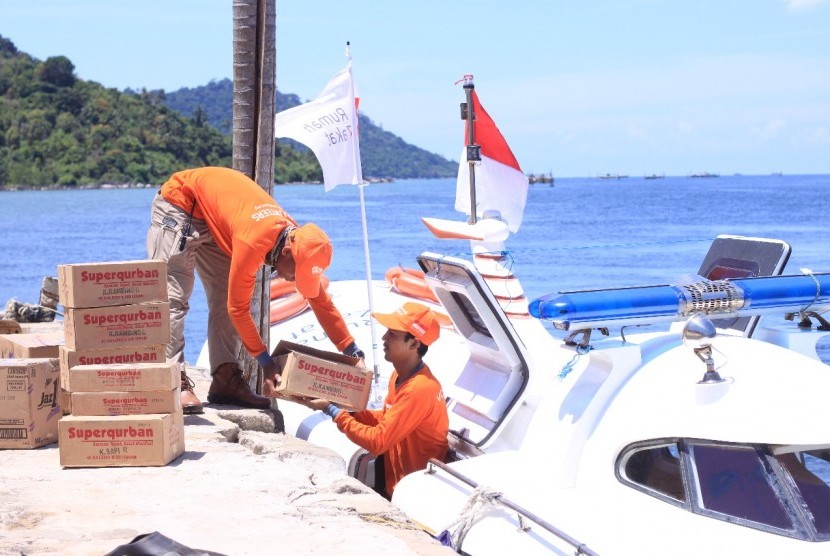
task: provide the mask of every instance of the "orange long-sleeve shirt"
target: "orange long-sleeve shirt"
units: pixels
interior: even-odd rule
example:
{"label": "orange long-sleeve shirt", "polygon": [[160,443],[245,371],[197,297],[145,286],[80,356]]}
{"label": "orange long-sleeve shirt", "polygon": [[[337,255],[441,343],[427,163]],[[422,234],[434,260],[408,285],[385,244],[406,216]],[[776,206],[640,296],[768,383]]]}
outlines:
{"label": "orange long-sleeve shirt", "polygon": [[390,496],[402,476],[426,468],[429,459],[434,458],[443,461],[447,452],[448,417],[446,404],[441,386],[428,367],[424,366],[399,386],[395,386],[398,375],[397,369],[390,379],[386,398],[382,409],[361,411],[353,413],[342,411],[335,420],[337,427],[353,442],[376,455],[385,454],[386,490]]}
{"label": "orange long-sleeve shirt", "polygon": [[[255,357],[268,349],[262,340],[250,312],[250,305],[256,281],[256,275],[283,230],[289,225],[296,226],[296,222],[255,182],[236,170],[218,167],[204,167],[176,172],[162,187],[160,192],[164,199],[205,222],[219,247],[231,260],[228,289],[227,308],[232,321],[245,348]],[[321,289],[320,294],[309,302],[319,322],[338,350],[346,348],[353,340],[345,322],[326,291]]]}

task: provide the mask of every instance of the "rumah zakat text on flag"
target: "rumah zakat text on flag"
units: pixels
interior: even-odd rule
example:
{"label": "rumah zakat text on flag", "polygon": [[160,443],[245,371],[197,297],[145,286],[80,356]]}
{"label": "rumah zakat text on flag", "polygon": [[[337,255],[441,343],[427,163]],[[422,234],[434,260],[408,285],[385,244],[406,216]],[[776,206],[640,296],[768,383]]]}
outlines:
{"label": "rumah zakat text on flag", "polygon": [[325,190],[328,191],[341,184],[359,184],[363,182],[358,133],[357,105],[351,69],[351,60],[344,69],[337,73],[328,83],[322,92],[314,100],[296,107],[277,113],[275,119],[275,137],[280,138],[290,138],[303,144],[314,152],[322,168]]}
{"label": "rumah zakat text on flag", "polygon": [[[498,128],[482,106],[475,91],[472,94],[474,121],[474,142],[480,146],[481,161],[475,165],[476,208],[476,218],[481,218],[486,210],[498,210],[511,232],[516,233],[520,226],[527,197],[528,179]],[[470,216],[470,189],[469,166],[466,146],[462,152],[457,181],[455,209]],[[465,144],[469,144],[469,137],[465,137]]]}

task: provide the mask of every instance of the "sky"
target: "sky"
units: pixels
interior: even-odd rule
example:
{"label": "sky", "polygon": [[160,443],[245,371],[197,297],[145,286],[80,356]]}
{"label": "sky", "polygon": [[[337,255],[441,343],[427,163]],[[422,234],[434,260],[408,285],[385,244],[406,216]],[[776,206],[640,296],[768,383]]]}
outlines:
{"label": "sky", "polygon": [[[723,174],[830,174],[830,0],[351,0],[276,0],[277,89],[311,101],[345,64],[345,43],[350,42],[362,113],[384,129],[421,148],[457,161],[461,155],[464,128],[458,112],[464,96],[458,80],[472,73],[480,101],[500,129],[525,173],[550,173],[555,177],[591,177],[601,175],[685,175],[704,172]],[[40,61],[60,54],[72,60],[77,77],[115,88],[174,90],[232,77],[232,0],[0,0],[0,34]]]}

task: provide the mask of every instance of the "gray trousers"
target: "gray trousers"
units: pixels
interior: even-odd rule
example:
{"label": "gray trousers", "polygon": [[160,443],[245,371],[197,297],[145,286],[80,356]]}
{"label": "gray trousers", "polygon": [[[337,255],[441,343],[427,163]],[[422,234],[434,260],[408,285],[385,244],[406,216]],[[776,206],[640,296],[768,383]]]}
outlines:
{"label": "gray trousers", "polygon": [[167,286],[170,309],[171,340],[166,349],[166,356],[169,361],[184,362],[184,337],[185,321],[195,280],[195,271],[199,274],[206,294],[208,313],[207,339],[211,375],[222,363],[237,362],[242,344],[227,311],[228,283],[230,271],[230,257],[219,248],[204,220],[194,218],[190,221],[191,233],[183,251],[179,249],[183,228],[188,222],[189,214],[157,194],[151,206],[151,221],[147,237],[147,254],[150,259],[167,261]]}

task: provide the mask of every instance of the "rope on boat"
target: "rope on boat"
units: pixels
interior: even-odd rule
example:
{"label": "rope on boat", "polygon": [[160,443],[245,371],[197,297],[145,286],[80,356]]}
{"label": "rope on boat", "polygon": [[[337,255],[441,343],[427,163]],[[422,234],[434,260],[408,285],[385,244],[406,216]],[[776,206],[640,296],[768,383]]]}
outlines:
{"label": "rope on boat", "polygon": [[401,521],[392,517],[388,517],[383,515],[358,513],[358,517],[364,521],[371,523],[382,525],[398,529],[409,530],[423,532],[423,529],[411,523]]}
{"label": "rope on boat", "polygon": [[583,355],[589,352],[591,348],[590,346],[581,346],[577,345],[575,349],[575,354],[571,360],[564,365],[558,375],[560,382],[564,380],[571,371],[577,362],[581,357]]}
{"label": "rope on boat", "polygon": [[458,550],[460,549],[467,534],[483,512],[488,506],[501,505],[500,500],[502,493],[488,487],[482,486],[478,486],[473,491],[467,501],[458,518],[439,535],[439,540],[444,544]]}

